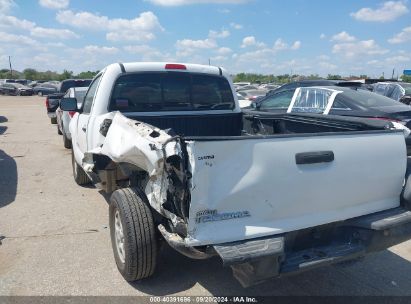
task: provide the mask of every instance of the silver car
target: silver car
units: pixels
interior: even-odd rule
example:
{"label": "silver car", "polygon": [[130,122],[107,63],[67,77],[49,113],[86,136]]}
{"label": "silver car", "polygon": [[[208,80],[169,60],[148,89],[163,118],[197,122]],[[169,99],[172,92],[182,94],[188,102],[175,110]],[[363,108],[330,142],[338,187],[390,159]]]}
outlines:
{"label": "silver car", "polygon": [[[57,123],[57,128],[58,134],[63,136],[63,143],[65,148],[70,149],[71,147],[71,135],[69,129],[69,124],[72,118],[76,112],[70,112],[61,110],[59,106],[56,111]],[[88,88],[89,87],[75,87],[68,89],[66,93],[62,98],[77,98],[77,106],[79,110],[82,106],[83,100]]]}

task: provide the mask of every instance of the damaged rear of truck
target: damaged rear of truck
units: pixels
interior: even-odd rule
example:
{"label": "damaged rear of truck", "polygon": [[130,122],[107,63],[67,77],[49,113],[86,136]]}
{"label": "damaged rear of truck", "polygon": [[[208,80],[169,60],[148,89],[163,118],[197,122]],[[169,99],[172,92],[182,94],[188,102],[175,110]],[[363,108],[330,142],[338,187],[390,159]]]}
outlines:
{"label": "damaged rear of truck", "polygon": [[[73,136],[73,170],[77,183],[82,184],[91,181],[111,195],[109,211],[110,228],[113,250],[118,269],[126,280],[133,281],[149,277],[155,272],[159,242],[166,242],[177,251],[190,258],[203,259],[219,256],[225,266],[231,266],[235,277],[246,287],[274,277],[333,263],[359,258],[370,252],[381,250],[411,238],[411,183],[408,179],[406,148],[403,131],[395,129],[390,122],[307,114],[289,114],[260,116],[242,115],[232,91],[233,106],[228,105],[226,97],[221,99],[219,104],[197,106],[212,111],[171,113],[159,110],[153,113],[160,103],[150,106],[150,114],[122,111],[111,111],[107,104],[114,103],[121,108],[131,101],[117,95],[115,88],[105,102],[106,113],[102,112],[88,122],[87,132],[98,129],[98,134],[88,139],[88,148],[82,154]],[[180,73],[210,74],[229,83],[228,77],[222,69],[184,65],[170,65],[162,79],[161,88],[165,89],[164,77],[180,77]],[[110,76],[111,85],[115,87],[124,75],[128,77],[127,70],[139,70],[135,65],[125,65],[115,78]],[[70,126],[71,133],[76,135],[75,125],[82,121],[76,115]],[[193,107],[195,85],[190,88],[189,99]],[[156,64],[154,69],[156,73],[162,73],[163,64]],[[116,68],[112,67],[102,72],[107,73]],[[98,87],[94,102],[98,101]],[[165,91],[161,95],[164,106]],[[104,85],[104,75],[99,86]]]}

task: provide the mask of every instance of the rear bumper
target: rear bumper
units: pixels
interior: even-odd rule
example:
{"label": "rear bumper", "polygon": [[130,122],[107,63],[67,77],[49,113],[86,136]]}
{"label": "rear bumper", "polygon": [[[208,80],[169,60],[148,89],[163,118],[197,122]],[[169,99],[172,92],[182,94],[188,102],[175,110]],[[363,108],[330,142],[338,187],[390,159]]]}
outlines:
{"label": "rear bumper", "polygon": [[47,114],[49,118],[56,118],[57,117],[56,112],[48,112]]}
{"label": "rear bumper", "polygon": [[270,237],[213,246],[215,250],[222,259],[225,266],[231,266],[234,275],[244,287],[250,286],[280,275],[300,272],[321,266],[358,258],[370,253],[382,250],[405,241],[411,238],[411,212],[400,207],[356,218],[336,224],[317,227]]}

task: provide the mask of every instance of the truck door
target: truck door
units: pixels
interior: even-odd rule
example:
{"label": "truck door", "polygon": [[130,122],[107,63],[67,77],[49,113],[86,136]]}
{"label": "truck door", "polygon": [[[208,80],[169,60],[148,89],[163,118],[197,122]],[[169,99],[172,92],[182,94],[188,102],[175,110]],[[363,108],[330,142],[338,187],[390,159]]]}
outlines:
{"label": "truck door", "polygon": [[89,88],[84,98],[83,108],[80,114],[78,119],[77,132],[77,146],[83,155],[87,150],[87,131],[90,115],[91,110],[93,102],[97,89],[101,76],[99,76],[91,83]]}

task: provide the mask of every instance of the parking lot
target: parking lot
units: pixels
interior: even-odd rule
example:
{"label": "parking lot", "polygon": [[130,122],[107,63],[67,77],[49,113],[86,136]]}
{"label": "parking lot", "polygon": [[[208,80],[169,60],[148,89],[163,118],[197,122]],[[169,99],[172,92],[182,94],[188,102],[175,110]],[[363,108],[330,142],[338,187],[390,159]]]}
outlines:
{"label": "parking lot", "polygon": [[117,269],[113,258],[108,227],[108,200],[94,187],[81,188],[72,180],[70,151],[64,148],[61,136],[57,135],[56,126],[51,124],[45,113],[44,98],[36,97],[0,97],[0,295],[197,295],[315,295],[411,295],[411,240],[382,252],[374,254],[355,264],[330,266],[293,276],[275,279],[260,285],[244,290],[232,276],[230,268],[223,268],[218,258],[204,261],[191,260],[166,247],[162,251],[158,271],[155,276],[143,282],[130,284],[123,280]]}

